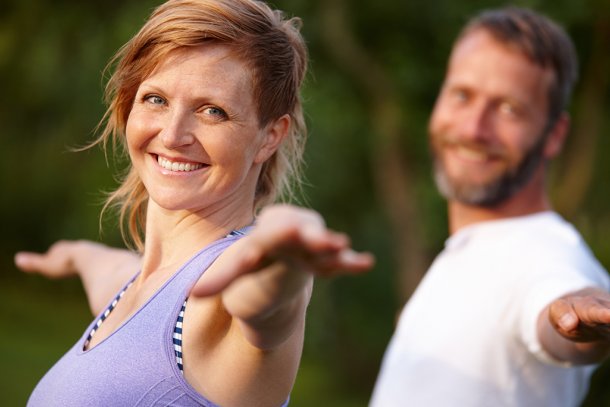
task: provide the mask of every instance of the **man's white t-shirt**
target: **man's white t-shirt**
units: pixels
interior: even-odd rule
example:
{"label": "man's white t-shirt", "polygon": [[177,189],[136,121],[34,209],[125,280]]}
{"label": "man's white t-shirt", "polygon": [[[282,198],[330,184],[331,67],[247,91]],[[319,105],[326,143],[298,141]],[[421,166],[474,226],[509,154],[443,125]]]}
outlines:
{"label": "man's white t-shirt", "polygon": [[553,300],[569,292],[593,285],[610,290],[608,274],[594,257],[578,232],[553,211],[538,214],[476,224],[462,229],[447,240],[444,250],[436,259],[402,312],[397,328],[386,352],[371,402],[371,407],[502,406],[577,406],[585,396],[593,366],[570,367],[553,360],[542,348],[537,337],[536,322],[541,311]]}

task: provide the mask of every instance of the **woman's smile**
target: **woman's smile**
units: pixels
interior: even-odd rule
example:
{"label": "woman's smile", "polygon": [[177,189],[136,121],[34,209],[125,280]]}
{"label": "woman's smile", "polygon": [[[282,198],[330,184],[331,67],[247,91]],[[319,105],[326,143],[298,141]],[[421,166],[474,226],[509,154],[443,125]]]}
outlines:
{"label": "woman's smile", "polygon": [[[156,160],[160,167],[167,171],[176,172],[193,172],[202,168],[206,165],[199,162],[195,162],[172,158],[172,159],[156,155]],[[155,156],[153,153],[153,157]]]}

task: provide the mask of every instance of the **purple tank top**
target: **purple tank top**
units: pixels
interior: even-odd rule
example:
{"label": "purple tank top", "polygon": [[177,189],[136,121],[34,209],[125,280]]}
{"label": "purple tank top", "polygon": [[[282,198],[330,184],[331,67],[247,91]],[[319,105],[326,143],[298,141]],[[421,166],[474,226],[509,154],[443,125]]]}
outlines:
{"label": "purple tank top", "polygon": [[176,362],[172,338],[174,327],[182,305],[192,287],[202,274],[217,257],[241,236],[228,236],[209,245],[184,264],[143,306],[114,332],[90,350],[83,351],[84,343],[97,318],[92,323],[79,340],[44,376],[33,391],[28,402],[28,407],[41,407],[148,406],[219,407],[199,394],[183,377]]}

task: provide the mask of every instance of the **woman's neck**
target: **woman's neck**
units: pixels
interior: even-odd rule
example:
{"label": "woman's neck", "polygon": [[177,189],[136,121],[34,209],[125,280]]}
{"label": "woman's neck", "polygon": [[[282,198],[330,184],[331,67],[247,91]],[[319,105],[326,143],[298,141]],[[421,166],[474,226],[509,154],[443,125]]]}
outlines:
{"label": "woman's neck", "polygon": [[145,241],[142,265],[142,273],[144,277],[160,269],[170,268],[174,269],[185,262],[197,252],[207,245],[223,237],[233,230],[247,225],[253,222],[254,214],[253,208],[238,208],[224,207],[219,210],[208,210],[207,213],[198,212],[166,210],[149,201],[147,212]]}

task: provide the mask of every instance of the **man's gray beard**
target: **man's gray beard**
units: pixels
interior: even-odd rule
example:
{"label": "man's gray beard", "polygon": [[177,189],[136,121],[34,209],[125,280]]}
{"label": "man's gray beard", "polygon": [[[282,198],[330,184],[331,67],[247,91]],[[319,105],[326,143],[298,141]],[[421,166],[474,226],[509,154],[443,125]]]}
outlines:
{"label": "man's gray beard", "polygon": [[486,207],[495,207],[511,197],[528,183],[542,160],[542,154],[547,137],[542,136],[539,140],[526,154],[516,168],[507,170],[504,174],[488,183],[483,185],[471,185],[467,184],[459,185],[451,181],[447,176],[438,157],[434,157],[434,176],[437,188],[442,196],[448,200],[453,200],[468,205]]}

